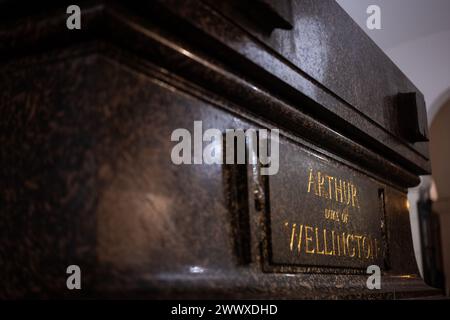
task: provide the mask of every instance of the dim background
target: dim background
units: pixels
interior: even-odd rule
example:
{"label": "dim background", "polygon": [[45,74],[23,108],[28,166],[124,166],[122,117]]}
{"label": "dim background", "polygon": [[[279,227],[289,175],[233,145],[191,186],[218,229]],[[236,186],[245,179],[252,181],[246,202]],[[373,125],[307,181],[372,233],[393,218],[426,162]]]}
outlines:
{"label": "dim background", "polygon": [[[422,182],[420,186],[410,190],[408,196],[410,207],[411,223],[415,252],[419,267],[423,274],[422,254],[417,203],[420,192],[429,190],[433,201],[433,211],[437,213],[440,222],[441,236],[442,257],[446,278],[447,294],[450,287],[450,18],[450,0],[336,0],[344,9],[406,75],[424,94],[427,106],[428,122],[430,133],[430,153],[432,168],[432,177],[422,177]],[[368,15],[366,11],[369,5],[378,5],[381,10],[381,30],[369,30],[366,25]]]}

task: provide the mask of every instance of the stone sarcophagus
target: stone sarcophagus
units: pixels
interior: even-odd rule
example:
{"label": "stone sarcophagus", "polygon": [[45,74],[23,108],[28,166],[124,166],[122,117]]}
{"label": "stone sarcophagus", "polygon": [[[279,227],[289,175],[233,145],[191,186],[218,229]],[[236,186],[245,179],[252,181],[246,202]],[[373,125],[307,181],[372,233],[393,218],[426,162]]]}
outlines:
{"label": "stone sarcophagus", "polygon": [[[20,1],[1,1],[0,59],[0,143],[0,296],[4,298],[43,297],[236,298],[408,298],[433,296],[439,293],[425,284],[419,276],[413,251],[406,191],[419,183],[418,175],[430,173],[425,106],[422,94],[343,11],[334,1],[290,0],[221,1],[163,0],[131,4],[109,1],[81,1],[79,18],[62,3],[20,6]],[[368,266],[381,268],[381,289],[368,289]],[[81,270],[81,290],[68,290],[70,270]]]}

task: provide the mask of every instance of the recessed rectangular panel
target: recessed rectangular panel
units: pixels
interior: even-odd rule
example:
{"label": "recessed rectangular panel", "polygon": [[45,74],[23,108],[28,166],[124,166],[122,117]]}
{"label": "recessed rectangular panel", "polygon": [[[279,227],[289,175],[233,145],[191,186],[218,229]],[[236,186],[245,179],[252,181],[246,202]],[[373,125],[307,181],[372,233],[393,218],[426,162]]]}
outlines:
{"label": "recessed rectangular panel", "polygon": [[280,168],[277,174],[268,177],[269,196],[268,207],[268,223],[270,263],[274,265],[358,269],[362,269],[373,264],[382,266],[384,252],[383,245],[383,226],[384,222],[381,184],[365,175],[329,158],[312,153],[288,141],[280,141]]}

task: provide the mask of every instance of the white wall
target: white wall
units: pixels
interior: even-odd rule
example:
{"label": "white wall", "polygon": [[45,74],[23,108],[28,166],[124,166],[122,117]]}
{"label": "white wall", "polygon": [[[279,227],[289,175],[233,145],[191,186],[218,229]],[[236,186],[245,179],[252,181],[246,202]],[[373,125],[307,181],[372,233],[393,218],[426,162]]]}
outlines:
{"label": "white wall", "polygon": [[429,120],[430,125],[438,108],[444,104],[449,97],[450,81],[450,29],[439,32],[407,42],[387,50],[386,53],[414,83],[424,94],[427,105]]}
{"label": "white wall", "polygon": [[[446,99],[443,97],[450,97],[450,0],[336,0],[344,9],[374,41],[397,65],[424,94],[427,106],[430,111],[429,124],[436,111],[436,105],[444,103]],[[380,6],[381,12],[382,30],[369,30],[366,26],[366,20],[368,16],[366,12],[367,7],[372,4]]]}
{"label": "white wall", "polygon": [[[336,0],[359,25],[377,44],[419,89],[424,94],[428,113],[428,121],[430,125],[439,108],[450,98],[450,0]],[[410,214],[414,248],[419,269],[422,270],[420,242],[416,202],[418,198],[418,187],[409,191],[408,198],[410,205]],[[366,10],[369,5],[378,5],[381,10],[381,16],[382,30],[368,30],[366,26],[367,15]],[[422,180],[429,181],[428,177]]]}

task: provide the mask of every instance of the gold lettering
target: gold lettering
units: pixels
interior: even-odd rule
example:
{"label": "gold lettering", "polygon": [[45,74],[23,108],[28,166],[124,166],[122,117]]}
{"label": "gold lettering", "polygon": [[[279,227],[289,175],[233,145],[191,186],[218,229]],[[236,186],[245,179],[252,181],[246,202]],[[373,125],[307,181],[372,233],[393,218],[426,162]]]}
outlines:
{"label": "gold lettering", "polygon": [[364,252],[365,243],[368,242],[367,249],[367,254],[365,255],[365,259],[369,259],[371,255],[371,245],[370,241],[371,240],[367,241],[367,237],[363,237],[362,242],[362,247]]}
{"label": "gold lettering", "polygon": [[314,194],[317,196],[335,200],[336,202],[345,204],[354,207],[360,208],[360,203],[358,195],[358,188],[350,181],[346,181],[341,179],[319,171],[315,172],[312,168],[309,168],[308,179],[307,192],[310,193],[314,190]]}
{"label": "gold lettering", "polygon": [[346,248],[345,237],[345,233],[342,233],[342,242],[343,250],[343,254],[344,256],[348,255],[346,253]]}
{"label": "gold lettering", "polygon": [[349,182],[345,182],[344,180],[343,185],[343,197],[344,199],[343,203],[346,203],[344,204],[349,205],[351,200],[350,194],[351,190],[350,191],[351,184]]}
{"label": "gold lettering", "polygon": [[312,241],[312,237],[308,236],[309,232],[307,231],[313,231],[313,228],[305,225],[305,252],[309,254],[314,254],[315,252],[314,247],[311,251],[309,248],[309,243],[313,242]]}
{"label": "gold lettering", "polygon": [[324,196],[326,197],[324,185],[324,177],[322,176],[320,171],[319,170],[317,174],[318,182],[318,192],[319,196]]}
{"label": "gold lettering", "polygon": [[335,244],[335,232],[336,231],[332,230],[332,239],[333,251],[333,255],[336,255]]}
{"label": "gold lettering", "polygon": [[[290,249],[291,253],[293,251],[295,236],[296,227],[296,223],[295,222],[292,226],[291,236],[290,245]],[[286,224],[288,224],[287,222]]]}
{"label": "gold lettering", "polygon": [[[338,255],[341,256],[341,240],[340,235],[337,236],[338,244]],[[344,248],[345,250],[345,245]]]}
{"label": "gold lettering", "polygon": [[324,254],[324,250],[320,251],[319,248],[319,238],[318,229],[316,226],[315,230],[316,246],[316,254],[324,255],[322,254]]}
{"label": "gold lettering", "polygon": [[348,234],[346,238],[346,242],[347,248],[349,252],[349,257],[355,257],[355,248],[353,245],[353,250],[351,254],[350,253],[350,243],[349,239],[351,238],[352,243],[354,240],[354,236],[350,234]]}
{"label": "gold lettering", "polygon": [[[339,179],[339,188],[337,182],[338,181],[336,178],[335,181],[335,192],[336,202],[343,202],[342,187],[342,181]],[[338,198],[338,192],[340,195],[340,201]]]}
{"label": "gold lettering", "polygon": [[333,251],[328,251],[327,246],[327,240],[326,231],[328,230],[324,229],[323,228],[323,233],[324,249],[325,255],[333,255]]}
{"label": "gold lettering", "polygon": [[311,254],[356,258],[362,260],[372,260],[378,257],[381,252],[381,248],[377,239],[363,234],[360,235],[352,233],[341,232],[325,228],[295,223],[285,222],[284,225],[287,231],[289,238],[289,249],[292,253],[296,248],[298,254],[304,253]]}
{"label": "gold lettering", "polygon": [[311,191],[311,186],[313,186],[315,191],[316,196],[317,194],[317,192],[314,179],[313,175],[313,171],[310,167],[309,174],[308,188],[307,190],[309,194]]}
{"label": "gold lettering", "polygon": [[300,254],[301,250],[302,238],[303,228],[303,223],[301,226],[300,224],[299,237],[297,249]]}
{"label": "gold lettering", "polygon": [[328,184],[328,193],[329,197],[327,198],[331,199],[333,198],[332,195],[332,186],[331,182],[334,178],[331,176],[327,175],[326,178],[327,176]]}
{"label": "gold lettering", "polygon": [[361,258],[361,247],[360,242],[362,238],[362,236],[357,235],[353,236],[357,239],[358,257],[359,258]]}

